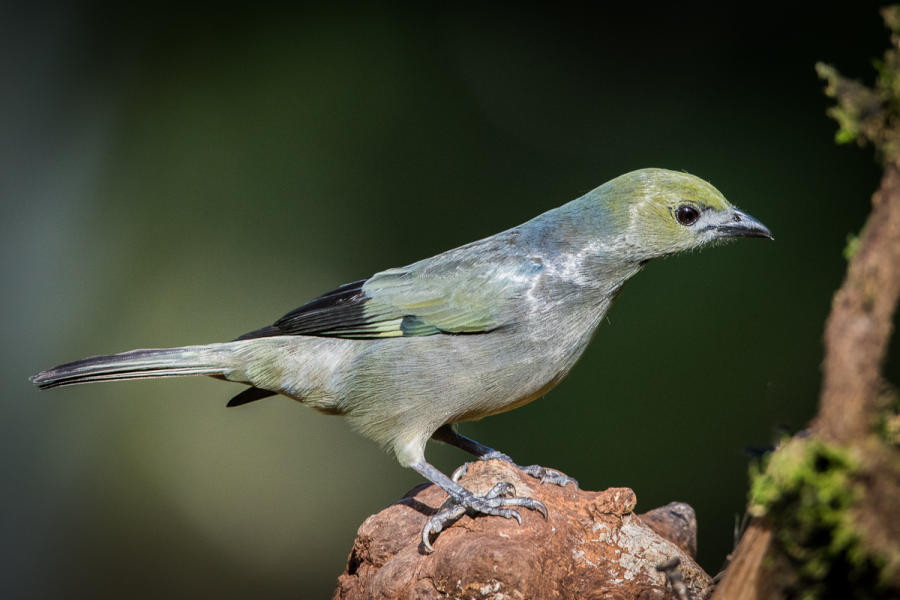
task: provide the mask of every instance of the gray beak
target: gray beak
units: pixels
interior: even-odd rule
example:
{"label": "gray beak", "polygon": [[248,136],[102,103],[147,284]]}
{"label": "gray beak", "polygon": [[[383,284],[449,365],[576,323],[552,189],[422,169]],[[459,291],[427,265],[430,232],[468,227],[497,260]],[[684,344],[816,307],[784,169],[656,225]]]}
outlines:
{"label": "gray beak", "polygon": [[721,224],[710,226],[720,237],[753,237],[766,238],[774,240],[774,237],[769,229],[759,221],[753,217],[739,210],[734,209],[730,220]]}

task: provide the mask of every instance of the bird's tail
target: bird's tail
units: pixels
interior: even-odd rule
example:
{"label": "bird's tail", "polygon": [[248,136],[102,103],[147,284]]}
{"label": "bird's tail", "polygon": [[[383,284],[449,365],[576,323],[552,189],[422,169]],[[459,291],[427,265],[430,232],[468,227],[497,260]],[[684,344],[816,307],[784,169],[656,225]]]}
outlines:
{"label": "bird's tail", "polygon": [[29,378],[39,389],[46,389],[61,386],[94,382],[194,375],[224,375],[233,369],[235,356],[227,343],[170,348],[150,349],[140,349],[112,355],[96,356],[64,364],[33,375]]}

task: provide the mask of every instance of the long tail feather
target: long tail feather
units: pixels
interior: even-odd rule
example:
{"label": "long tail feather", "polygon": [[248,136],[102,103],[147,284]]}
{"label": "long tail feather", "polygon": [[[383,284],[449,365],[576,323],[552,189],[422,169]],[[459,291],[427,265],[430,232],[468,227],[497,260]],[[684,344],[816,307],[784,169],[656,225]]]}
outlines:
{"label": "long tail feather", "polygon": [[196,375],[222,375],[231,369],[231,353],[225,351],[226,344],[214,344],[206,346],[191,346],[175,348],[151,349],[140,349],[113,355],[95,356],[64,364],[33,375],[30,380],[41,389],[77,384],[119,380]]}

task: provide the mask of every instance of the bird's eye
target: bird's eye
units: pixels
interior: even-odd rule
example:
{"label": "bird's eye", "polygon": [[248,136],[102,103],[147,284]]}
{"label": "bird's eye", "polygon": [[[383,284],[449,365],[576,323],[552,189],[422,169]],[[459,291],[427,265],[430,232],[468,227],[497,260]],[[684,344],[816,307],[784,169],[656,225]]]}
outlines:
{"label": "bird's eye", "polygon": [[690,205],[681,205],[676,209],[675,214],[676,219],[682,226],[689,226],[694,224],[700,217],[700,213],[698,209]]}

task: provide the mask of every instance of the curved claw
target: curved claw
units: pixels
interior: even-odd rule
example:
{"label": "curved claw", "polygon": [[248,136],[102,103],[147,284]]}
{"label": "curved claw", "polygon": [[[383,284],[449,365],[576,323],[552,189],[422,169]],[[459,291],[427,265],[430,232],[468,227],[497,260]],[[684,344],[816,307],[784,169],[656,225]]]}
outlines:
{"label": "curved claw", "polygon": [[448,525],[467,513],[472,515],[483,514],[515,519],[520,526],[523,520],[519,511],[511,507],[522,507],[539,512],[546,520],[548,512],[543,503],[532,498],[514,496],[515,489],[510,482],[499,482],[487,494],[480,496],[466,490],[462,493],[451,493],[436,514],[430,517],[423,528],[421,537],[424,548],[429,552],[433,552],[433,547],[430,541],[432,534],[437,535]]}
{"label": "curved claw", "polygon": [[547,520],[549,515],[548,510],[544,504],[536,500],[528,498],[528,500],[533,500],[533,504],[527,507],[540,513],[545,520]]}
{"label": "curved claw", "polygon": [[442,506],[441,510],[430,518],[426,523],[422,531],[422,543],[429,553],[435,551],[430,541],[431,534],[436,535],[442,531],[445,525],[461,517],[466,511],[466,507],[462,505],[450,502],[451,498],[449,496]]}
{"label": "curved claw", "polygon": [[507,509],[502,512],[501,516],[508,518],[514,518],[521,527],[522,524],[522,518],[519,512],[515,510],[511,509]]}
{"label": "curved claw", "polygon": [[465,462],[456,469],[451,475],[451,481],[457,482],[463,477],[467,474],[470,462]]}
{"label": "curved claw", "polygon": [[512,483],[503,481],[505,482],[498,482],[484,497],[489,499],[503,496],[514,497],[516,492],[515,488]]}

